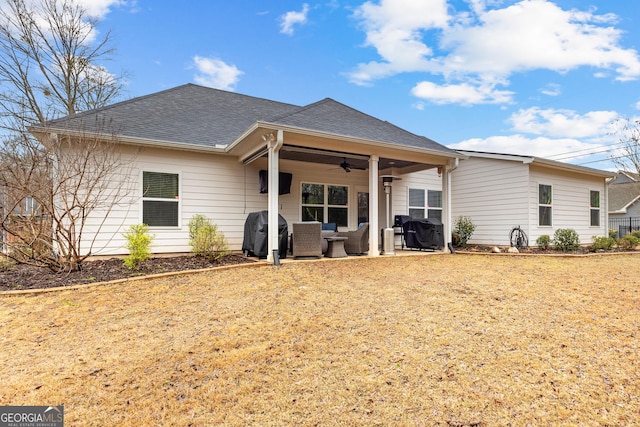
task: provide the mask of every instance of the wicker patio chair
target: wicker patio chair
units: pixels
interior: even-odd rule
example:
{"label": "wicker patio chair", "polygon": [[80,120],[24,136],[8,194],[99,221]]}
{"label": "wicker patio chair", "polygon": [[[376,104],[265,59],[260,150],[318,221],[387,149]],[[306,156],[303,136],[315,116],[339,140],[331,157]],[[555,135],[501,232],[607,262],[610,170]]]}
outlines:
{"label": "wicker patio chair", "polygon": [[323,241],[321,229],[322,225],[320,222],[312,221],[306,222],[297,222],[292,224],[292,254],[294,258],[299,257],[322,257],[322,241]]}
{"label": "wicker patio chair", "polygon": [[364,222],[357,230],[344,232],[338,232],[338,237],[348,237],[344,244],[345,250],[348,254],[363,254],[369,251],[369,224]]}

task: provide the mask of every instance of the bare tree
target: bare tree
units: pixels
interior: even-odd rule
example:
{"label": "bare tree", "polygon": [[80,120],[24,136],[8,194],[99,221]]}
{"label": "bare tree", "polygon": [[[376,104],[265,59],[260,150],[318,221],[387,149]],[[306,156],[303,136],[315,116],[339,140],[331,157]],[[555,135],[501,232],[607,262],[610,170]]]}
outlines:
{"label": "bare tree", "polygon": [[[74,0],[5,0],[0,12],[0,157],[3,163],[0,173],[0,190],[4,198],[0,227],[4,232],[5,245],[11,256],[20,261],[45,266],[58,271],[79,269],[82,261],[92,253],[96,232],[87,243],[84,235],[89,219],[93,220],[91,226],[100,228],[113,208],[125,199],[129,186],[125,181],[127,165],[131,163],[119,155],[113,129],[105,122],[83,123],[74,117],[77,113],[101,107],[113,101],[121,94],[123,77],[111,74],[103,64],[113,53],[109,32],[98,38],[96,28],[97,20]],[[97,225],[91,215],[98,213],[101,219]],[[66,119],[51,121],[63,115]]]}
{"label": "bare tree", "polygon": [[0,84],[2,88],[0,96],[0,107],[4,126],[12,130],[19,130],[32,125],[43,125],[50,119],[104,106],[119,96],[121,92],[123,79],[108,72],[101,62],[108,61],[113,53],[109,32],[97,40],[97,19],[88,15],[87,11],[74,0],[40,0],[36,1],[14,0],[5,0],[6,6],[0,10]]}
{"label": "bare tree", "polygon": [[616,123],[616,129],[615,133],[618,135],[620,146],[610,158],[613,163],[621,170],[640,174],[640,120],[622,119]]}

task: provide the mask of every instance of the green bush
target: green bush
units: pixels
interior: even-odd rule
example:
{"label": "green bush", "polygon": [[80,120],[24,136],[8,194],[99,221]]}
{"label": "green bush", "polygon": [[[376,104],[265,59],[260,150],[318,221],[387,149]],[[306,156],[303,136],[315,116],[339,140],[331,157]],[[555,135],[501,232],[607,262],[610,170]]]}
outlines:
{"label": "green bush", "polygon": [[631,235],[639,239],[640,239],[640,230],[635,230],[637,231],[633,231],[629,234]]}
{"label": "green bush", "polygon": [[550,247],[551,240],[549,235],[540,235],[536,240],[536,245],[541,249],[546,250]]}
{"label": "green bush", "polygon": [[613,240],[617,240],[618,236],[618,231],[614,229],[609,229],[608,231],[609,237],[615,239]]}
{"label": "green bush", "polygon": [[151,255],[150,246],[154,236],[149,233],[149,227],[145,224],[138,224],[130,226],[128,231],[123,235],[127,240],[126,248],[129,250],[129,254],[124,259],[124,265],[131,269],[137,269],[141,263],[148,259]]}
{"label": "green bush", "polygon": [[632,234],[627,234],[627,235],[620,239],[618,239],[617,243],[619,248],[626,251],[635,249],[635,248],[639,243],[640,245],[640,238],[637,237]]}
{"label": "green bush", "polygon": [[595,252],[601,250],[606,251],[610,251],[616,243],[616,241],[614,238],[601,236],[593,236],[592,239],[593,242],[591,246],[591,250]]}
{"label": "green bush", "polygon": [[462,216],[457,218],[455,222],[454,229],[452,232],[452,244],[456,240],[458,240],[458,244],[455,246],[462,246],[466,245],[468,241],[471,237],[476,227],[473,223],[470,217]]}
{"label": "green bush", "polygon": [[189,222],[189,243],[192,248],[192,252],[197,256],[201,256],[214,261],[223,257],[230,253],[224,235],[217,229],[217,225],[213,224],[206,216],[198,214],[193,216]]}
{"label": "green bush", "polygon": [[579,240],[579,236],[575,230],[571,229],[559,229],[555,231],[554,236],[553,243],[555,248],[563,252],[576,251],[580,246]]}

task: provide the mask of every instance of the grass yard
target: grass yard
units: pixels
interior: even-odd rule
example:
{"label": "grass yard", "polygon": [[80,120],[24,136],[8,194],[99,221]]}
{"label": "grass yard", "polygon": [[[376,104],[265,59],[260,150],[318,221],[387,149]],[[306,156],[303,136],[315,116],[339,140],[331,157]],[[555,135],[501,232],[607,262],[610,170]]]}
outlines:
{"label": "grass yard", "polygon": [[630,426],[640,421],[640,255],[624,255],[571,258],[474,255],[357,258],[327,262],[298,262],[275,266],[240,268],[35,295],[0,296],[0,405],[64,405],[66,426],[204,426],[208,425],[313,426],[339,425],[422,426]]}

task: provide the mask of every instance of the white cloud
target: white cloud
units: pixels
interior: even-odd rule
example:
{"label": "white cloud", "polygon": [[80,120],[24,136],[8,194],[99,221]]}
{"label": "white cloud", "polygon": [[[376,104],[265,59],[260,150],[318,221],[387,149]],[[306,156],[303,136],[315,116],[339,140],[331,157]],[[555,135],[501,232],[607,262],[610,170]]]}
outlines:
{"label": "white cloud", "polygon": [[508,75],[514,72],[538,69],[546,69],[563,72],[582,66],[616,70],[621,80],[638,77],[640,73],[640,62],[636,51],[621,48],[618,44],[621,36],[621,31],[611,26],[614,18],[610,15],[597,15],[593,12],[567,11],[547,0],[521,1],[506,8],[489,10],[478,16],[479,24],[471,26],[459,25],[452,26],[443,34],[442,47],[452,51],[448,56],[438,59],[443,69],[449,72]]}
{"label": "white cloud", "polygon": [[522,109],[512,115],[509,121],[512,123],[514,131],[538,135],[544,135],[552,137],[569,138],[597,138],[609,134],[611,125],[620,115],[614,111],[592,111],[582,115],[572,110],[541,109],[537,107],[527,109]]}
{"label": "white cloud", "polygon": [[226,90],[233,90],[243,72],[238,69],[235,65],[229,65],[217,58],[209,58],[198,56],[194,56],[193,61],[198,72],[194,78],[195,82],[201,85]]}
{"label": "white cloud", "polygon": [[513,92],[500,90],[496,90],[494,85],[482,85],[474,86],[469,83],[437,85],[428,81],[424,81],[417,84],[411,91],[413,95],[419,98],[427,99],[436,104],[447,104],[456,103],[464,105],[481,104],[490,104],[507,103],[511,102]]}
{"label": "white cloud", "polygon": [[[595,10],[564,10],[550,0],[522,0],[507,7],[501,7],[502,2],[494,0],[468,0],[469,10],[456,12],[445,0],[381,0],[376,4],[368,0],[355,13],[366,33],[366,45],[376,48],[380,60],[360,64],[348,76],[355,84],[369,84],[377,79],[404,72],[426,72],[441,76],[447,80],[445,87],[459,87],[466,84],[480,87],[492,84],[508,84],[509,77],[515,73],[541,69],[564,73],[580,67],[594,68],[594,74],[600,77],[607,73],[622,81],[640,78],[640,58],[637,51],[620,46],[622,31],[615,27],[617,17],[612,14],[596,14]],[[436,97],[434,101],[443,102],[443,98]],[[511,97],[504,97],[506,103]]]}
{"label": "white cloud", "polygon": [[573,138],[558,138],[558,139],[543,137],[529,138],[519,134],[507,136],[494,136],[486,138],[477,138],[469,139],[453,145],[449,145],[450,148],[455,149],[521,155],[526,155],[547,158],[560,154],[580,151],[584,157],[593,152],[603,148],[601,144],[586,143]]}
{"label": "white cloud", "polygon": [[350,73],[350,80],[357,84],[367,84],[372,80],[401,72],[426,70],[429,66],[426,57],[431,56],[434,51],[422,41],[422,31],[429,29],[440,29],[445,28],[449,19],[446,0],[421,1],[417,0],[381,0],[379,4],[375,4],[370,1],[366,2],[356,10],[356,15],[361,21],[366,33],[366,45],[374,47],[382,58],[383,62],[371,62],[367,64],[360,64],[354,72]]}
{"label": "white cloud", "polygon": [[550,83],[543,87],[540,91],[541,93],[548,96],[559,96],[562,92],[560,85],[551,83]]}
{"label": "white cloud", "polygon": [[292,11],[288,12],[281,16],[281,33],[289,35],[293,35],[295,25],[301,25],[307,22],[307,17],[309,10],[309,5],[305,3],[301,12]]}
{"label": "white cloud", "polygon": [[128,4],[132,4],[132,7],[135,7],[137,1],[113,0],[77,0],[76,2],[86,9],[87,13],[91,16],[95,18],[102,18],[107,15],[110,11],[112,7],[126,6]]}

